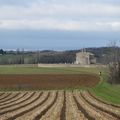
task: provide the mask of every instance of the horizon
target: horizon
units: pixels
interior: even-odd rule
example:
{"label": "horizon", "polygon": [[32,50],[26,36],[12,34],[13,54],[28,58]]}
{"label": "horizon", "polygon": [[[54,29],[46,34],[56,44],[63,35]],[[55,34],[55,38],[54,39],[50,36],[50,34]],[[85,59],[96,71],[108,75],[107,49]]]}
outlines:
{"label": "horizon", "polygon": [[[25,51],[23,52],[40,52],[49,51],[53,52],[51,51],[55,52],[59,52],[72,51],[82,51],[84,49],[96,49],[109,48],[113,46],[102,46],[100,47],[88,47],[84,48],[72,49],[60,49],[56,50],[48,49],[35,49],[37,50],[33,49],[20,48],[14,49],[6,49],[0,48],[0,50],[2,50],[8,52],[12,51],[13,52],[17,52],[17,51],[21,52]],[[118,46],[116,47],[120,48],[120,46]],[[86,50],[86,52],[87,52],[87,51]]]}

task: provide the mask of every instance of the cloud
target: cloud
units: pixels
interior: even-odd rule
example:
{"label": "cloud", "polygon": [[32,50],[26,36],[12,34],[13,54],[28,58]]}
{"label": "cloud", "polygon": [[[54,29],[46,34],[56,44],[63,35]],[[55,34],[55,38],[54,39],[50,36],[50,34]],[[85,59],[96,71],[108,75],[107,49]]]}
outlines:
{"label": "cloud", "polygon": [[0,18],[6,18],[7,16],[13,18],[18,18],[23,17],[23,19],[31,16],[32,19],[34,16],[35,20],[36,18],[47,17],[57,17],[61,16],[66,17],[84,17],[84,16],[93,17],[93,20],[95,16],[99,17],[103,16],[108,17],[108,16],[115,17],[120,17],[120,4],[119,6],[104,4],[88,3],[79,4],[75,3],[74,4],[70,3],[59,4],[55,3],[41,3],[37,2],[32,4],[28,7],[15,6],[7,5],[0,7]]}
{"label": "cloud", "polygon": [[59,21],[52,19],[45,19],[41,20],[19,20],[21,21],[15,20],[8,20],[0,21],[1,25],[0,23],[0,29],[36,29],[41,30],[45,29],[50,30],[48,29],[57,30],[61,30],[74,31],[72,30],[77,31],[75,30],[80,31],[120,31],[120,22],[92,22],[90,23],[87,21]]}
{"label": "cloud", "polygon": [[[3,29],[53,29],[74,30],[88,31],[93,30],[99,31],[104,30],[110,30],[119,31],[120,11],[120,2],[117,0],[103,0],[95,2],[96,0],[68,0],[65,1],[61,0],[18,0],[20,1],[12,0],[0,0],[0,19],[2,24],[0,24],[0,28]],[[115,4],[112,3],[117,3]]]}
{"label": "cloud", "polygon": [[35,1],[33,0],[0,0],[0,6],[8,5],[11,6],[9,5],[14,6],[25,6],[30,4]]}

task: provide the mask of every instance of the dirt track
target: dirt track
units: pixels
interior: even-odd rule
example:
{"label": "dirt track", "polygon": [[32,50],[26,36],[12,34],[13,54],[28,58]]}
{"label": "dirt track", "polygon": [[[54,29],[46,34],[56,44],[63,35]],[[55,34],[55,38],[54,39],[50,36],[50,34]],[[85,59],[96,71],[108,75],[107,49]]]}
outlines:
{"label": "dirt track", "polygon": [[39,88],[40,89],[58,89],[71,87],[75,87],[84,86],[91,87],[95,85],[99,82],[99,77],[95,75],[82,74],[80,75],[54,75],[46,74],[48,75],[42,74],[43,75],[39,74],[41,75],[0,75],[0,88],[24,88],[28,89],[30,88],[35,89]]}

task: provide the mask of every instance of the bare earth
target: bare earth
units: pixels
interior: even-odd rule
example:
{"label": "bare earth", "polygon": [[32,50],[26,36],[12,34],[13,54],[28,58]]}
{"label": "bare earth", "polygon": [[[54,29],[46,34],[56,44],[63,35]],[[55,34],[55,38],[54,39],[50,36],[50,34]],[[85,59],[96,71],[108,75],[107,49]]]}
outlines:
{"label": "bare earth", "polygon": [[36,88],[41,89],[58,89],[72,87],[77,87],[82,86],[91,87],[96,85],[99,81],[99,76],[86,74],[80,74],[75,75],[75,74],[70,75],[64,74],[66,75],[60,74],[55,75],[47,74],[48,75],[44,74],[38,74],[36,75],[0,75],[0,88],[27,88],[38,89]]}
{"label": "bare earth", "polygon": [[120,106],[109,105],[98,100],[93,97],[89,92],[85,91],[60,91],[56,90],[58,91],[36,91],[32,92],[28,91],[10,92],[0,92],[0,120],[120,120]]}

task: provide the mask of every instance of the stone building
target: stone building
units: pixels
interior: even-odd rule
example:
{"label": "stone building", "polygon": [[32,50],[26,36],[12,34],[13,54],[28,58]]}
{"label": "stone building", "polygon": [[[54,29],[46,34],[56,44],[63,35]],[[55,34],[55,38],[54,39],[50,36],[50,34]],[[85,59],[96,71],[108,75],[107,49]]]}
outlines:
{"label": "stone building", "polygon": [[96,59],[94,55],[95,54],[93,54],[89,52],[78,52],[80,53],[76,53],[76,61],[75,62],[76,64],[85,65],[95,64],[96,63]]}

